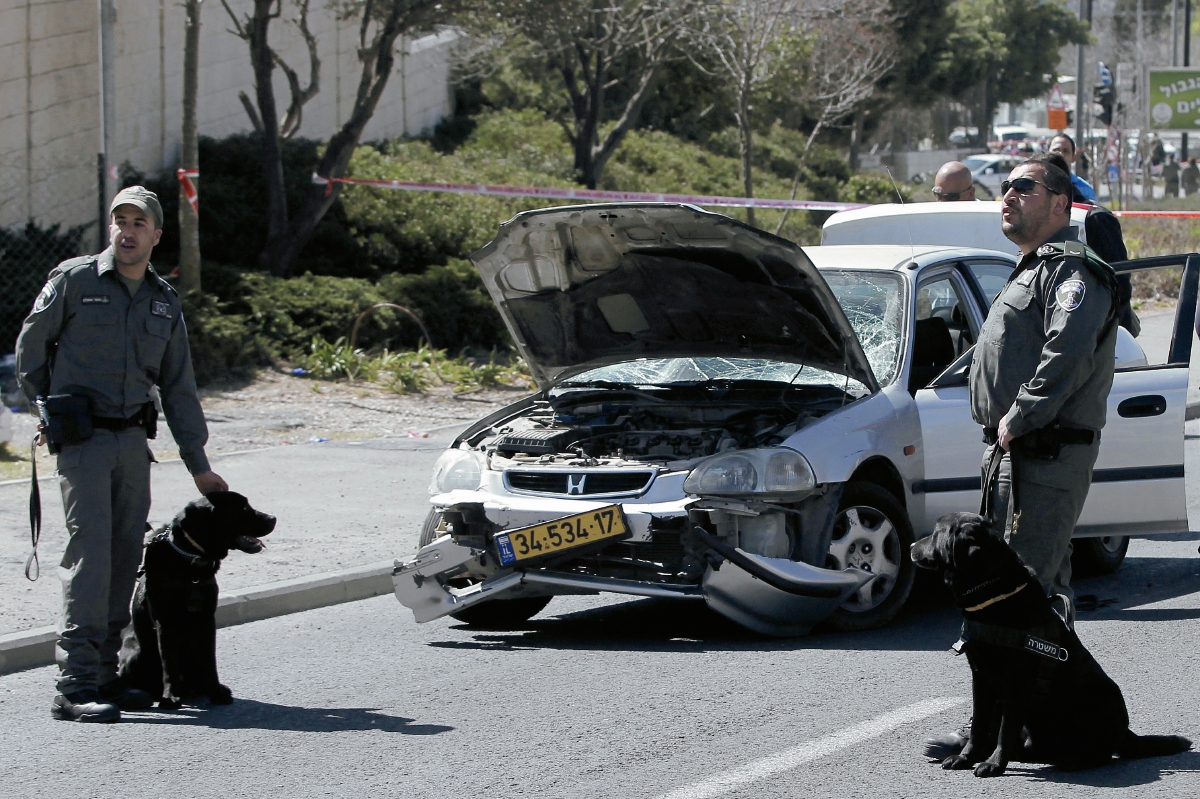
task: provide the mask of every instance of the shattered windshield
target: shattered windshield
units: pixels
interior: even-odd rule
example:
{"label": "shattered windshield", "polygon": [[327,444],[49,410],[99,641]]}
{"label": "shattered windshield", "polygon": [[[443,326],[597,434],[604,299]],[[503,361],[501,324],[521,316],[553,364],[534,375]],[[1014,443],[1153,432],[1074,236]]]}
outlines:
{"label": "shattered windshield", "polygon": [[900,277],[889,272],[822,270],[822,274],[839,303],[858,338],[880,386],[891,383],[899,366],[902,315],[902,282]]}
{"label": "shattered windshield", "polygon": [[856,397],[869,393],[865,385],[845,376],[795,363],[763,359],[714,357],[708,358],[690,357],[679,358],[643,359],[600,367],[577,375],[558,385],[562,387],[600,383],[615,383],[637,386],[651,386],[724,380],[776,382],[795,385],[826,385],[844,389]]}
{"label": "shattered windshield", "polygon": [[[720,380],[765,381],[803,385],[822,385],[843,388],[856,397],[869,393],[867,387],[858,381],[839,374],[795,363],[764,359],[717,357],[690,357],[686,358],[646,358],[595,368],[574,376],[558,385],[564,387],[603,383],[637,386],[652,386]],[[891,383],[898,367],[902,308],[901,279],[892,273],[825,270],[821,274],[825,278],[856,333],[880,385]]]}

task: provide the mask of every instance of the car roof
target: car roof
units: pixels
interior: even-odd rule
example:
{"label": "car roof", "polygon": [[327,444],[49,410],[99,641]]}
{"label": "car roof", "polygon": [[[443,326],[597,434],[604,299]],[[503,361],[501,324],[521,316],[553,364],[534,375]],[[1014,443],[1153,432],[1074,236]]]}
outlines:
{"label": "car roof", "polygon": [[817,269],[850,269],[900,271],[915,262],[917,267],[906,271],[918,271],[926,266],[952,259],[971,258],[1003,258],[1009,261],[1016,260],[1013,254],[978,248],[922,246],[870,245],[824,245],[803,248]]}

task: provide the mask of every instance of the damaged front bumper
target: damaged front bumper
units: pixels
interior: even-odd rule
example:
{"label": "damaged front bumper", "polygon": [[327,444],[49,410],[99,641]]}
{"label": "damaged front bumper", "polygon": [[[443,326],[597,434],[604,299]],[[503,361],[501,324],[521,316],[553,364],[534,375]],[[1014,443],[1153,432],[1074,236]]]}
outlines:
{"label": "damaged front bumper", "polygon": [[[677,583],[644,581],[534,567],[500,569],[490,536],[474,538],[478,545],[467,545],[447,533],[421,549],[413,560],[397,564],[393,574],[394,592],[400,603],[412,610],[416,622],[425,622],[466,609],[480,602],[538,596],[607,592],[650,597],[703,600],[715,611],[741,625],[768,636],[799,636],[826,618],[875,575],[855,569],[834,571],[783,558],[767,557],[742,550],[696,526],[691,530],[700,546],[707,550],[707,565],[699,582]],[[686,503],[679,503],[673,511],[687,517]],[[475,504],[477,519],[486,510]]]}

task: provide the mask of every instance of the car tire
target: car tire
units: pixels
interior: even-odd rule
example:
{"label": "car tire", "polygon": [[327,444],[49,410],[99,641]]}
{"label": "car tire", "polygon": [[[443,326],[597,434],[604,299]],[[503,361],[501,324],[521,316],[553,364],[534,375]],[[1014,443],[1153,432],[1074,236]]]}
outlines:
{"label": "car tire", "polygon": [[1118,570],[1125,559],[1129,544],[1129,539],[1126,535],[1077,539],[1073,541],[1072,570],[1076,576],[1098,576],[1111,574]]}
{"label": "car tire", "polygon": [[551,600],[551,595],[510,599],[499,599],[485,601],[450,614],[455,619],[464,623],[471,627],[488,630],[508,630],[520,626],[546,607]]}
{"label": "car tire", "polygon": [[860,631],[883,626],[896,617],[910,596],[915,576],[915,568],[911,561],[910,550],[914,537],[907,513],[893,494],[872,482],[850,483],[844,490],[834,522],[833,538],[826,564],[827,568],[842,569],[852,566],[867,567],[884,575],[857,592],[826,621],[827,626],[840,631]]}
{"label": "car tire", "polygon": [[[500,630],[511,629],[522,624],[545,608],[551,600],[552,596],[539,596],[510,599],[500,599],[483,602],[450,614],[454,618],[472,627],[491,630]],[[419,540],[419,548],[426,546],[441,535],[438,529],[442,522],[441,512],[431,509],[423,524]]]}

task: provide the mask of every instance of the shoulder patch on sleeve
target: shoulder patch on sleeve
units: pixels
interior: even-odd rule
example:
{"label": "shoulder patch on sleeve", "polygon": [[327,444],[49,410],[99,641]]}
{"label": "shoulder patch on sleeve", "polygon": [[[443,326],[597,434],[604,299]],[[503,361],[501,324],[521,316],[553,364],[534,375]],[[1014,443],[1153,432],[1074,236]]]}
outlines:
{"label": "shoulder patch on sleeve", "polygon": [[1059,307],[1068,312],[1075,310],[1082,304],[1086,291],[1086,286],[1082,280],[1076,279],[1069,279],[1060,284],[1055,293],[1056,299]]}
{"label": "shoulder patch on sleeve", "polygon": [[57,290],[54,284],[53,280],[48,280],[37,297],[33,306],[32,313],[40,313],[52,304],[57,296]]}

